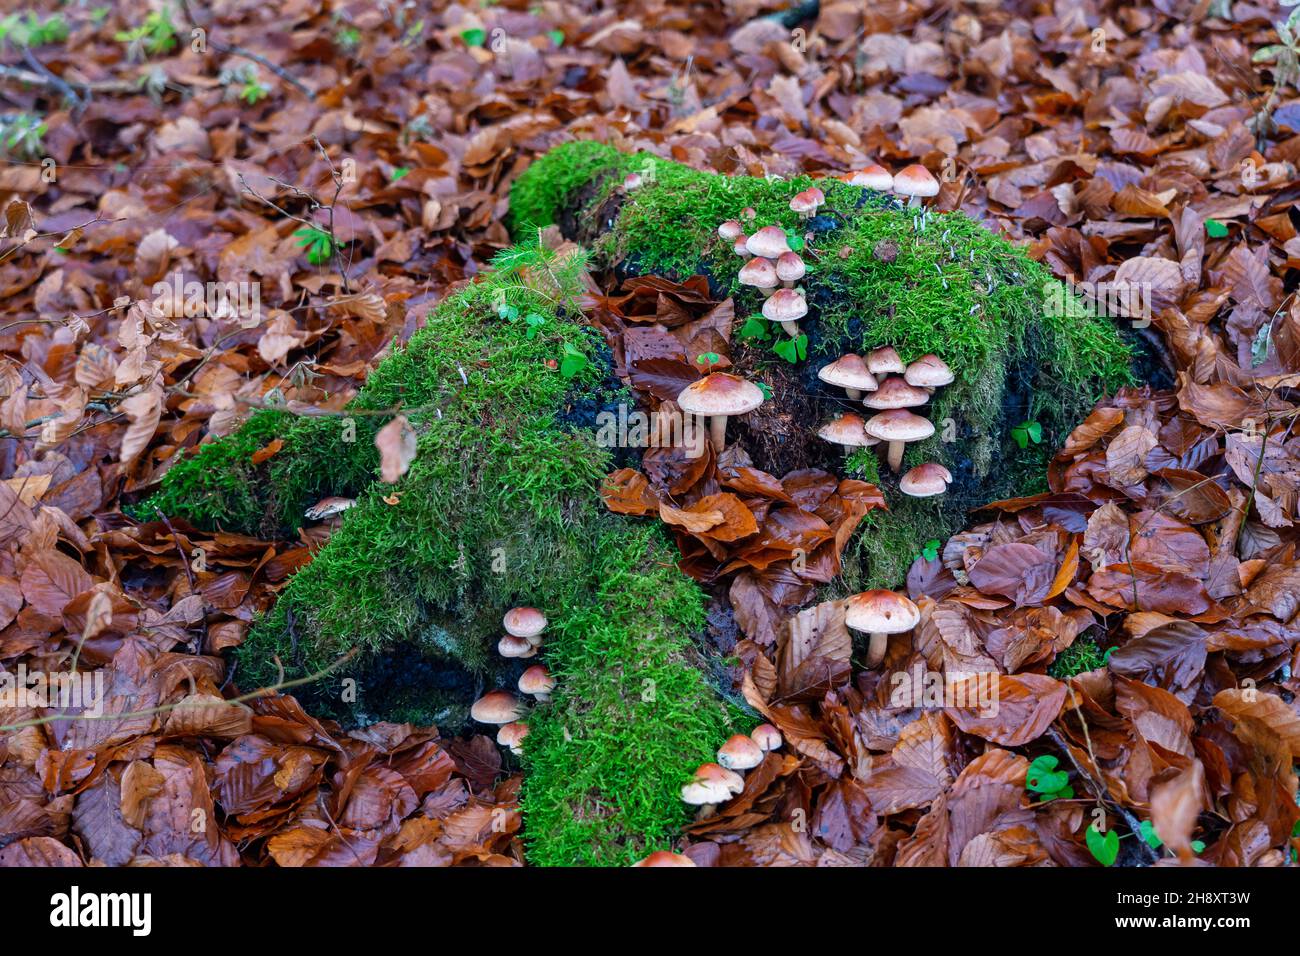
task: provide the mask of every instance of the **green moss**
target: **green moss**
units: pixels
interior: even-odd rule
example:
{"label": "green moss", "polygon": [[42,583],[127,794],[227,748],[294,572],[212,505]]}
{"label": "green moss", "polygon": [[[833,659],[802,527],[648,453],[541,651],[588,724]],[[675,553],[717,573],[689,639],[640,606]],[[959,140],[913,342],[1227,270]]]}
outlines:
{"label": "green moss", "polygon": [[[609,229],[595,246],[605,265],[681,278],[703,270],[723,293],[734,295],[741,317],[759,311],[759,293],[737,284],[739,260],[715,229],[725,219],[741,219],[746,206],[757,211],[752,225],[778,224],[792,235],[813,235],[803,255],[809,271],[803,282],[810,305],[810,360],[820,364],[846,352],[893,345],[907,362],[933,351],[950,365],[958,380],[937,392],[929,413],[937,428],[934,438],[908,447],[904,466],[937,460],[957,478],[942,502],[919,503],[895,493],[892,475],[883,481],[895,511],[877,521],[876,538],[856,555],[876,564],[849,577],[896,586],[921,539],[943,538],[965,524],[969,509],[994,499],[1041,490],[1047,456],[1101,396],[1132,382],[1130,350],[1108,319],[1089,315],[1039,263],[961,212],[918,217],[893,199],[831,179],[816,180],[827,201],[817,218],[804,222],[787,207],[790,197],[815,182],[807,177],[779,180],[719,176],[642,154],[627,157],[594,143],[574,143],[554,148],[525,171],[511,192],[536,226],[560,219]],[[1020,450],[1010,431],[1024,421],[1037,421],[1043,430],[1042,445]],[[640,171],[643,185],[627,192],[609,169]],[[863,454],[848,461],[849,473],[863,474]],[[533,198],[543,193],[555,201],[544,208]],[[592,168],[601,171],[588,185],[580,180]]]}
{"label": "green moss", "polygon": [[1057,656],[1048,669],[1048,674],[1062,680],[1072,677],[1078,674],[1097,669],[1104,666],[1106,662],[1105,653],[1096,643],[1084,636],[1080,636],[1068,647]]}

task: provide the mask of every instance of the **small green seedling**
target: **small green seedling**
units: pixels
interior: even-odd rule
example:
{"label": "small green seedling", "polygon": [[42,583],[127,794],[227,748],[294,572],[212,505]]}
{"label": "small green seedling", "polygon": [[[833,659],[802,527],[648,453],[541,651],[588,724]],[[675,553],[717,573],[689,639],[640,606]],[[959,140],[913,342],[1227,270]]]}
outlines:
{"label": "small green seedling", "polygon": [[132,59],[144,59],[142,54],[155,55],[168,52],[177,46],[177,31],[170,18],[170,11],[150,11],[142,24],[128,31],[120,31],[114,35],[117,41],[128,44],[128,56]]}
{"label": "small green seedling", "polygon": [[486,40],[486,30],[479,28],[473,28],[464,31],[459,35],[468,47],[479,47],[483,46]]}
{"label": "small green seedling", "polygon": [[801,252],[805,246],[805,241],[802,233],[796,230],[788,229],[786,231],[787,243],[792,251],[797,252]]}
{"label": "small green seedling", "polygon": [[270,87],[263,84],[254,76],[247,81],[240,92],[240,98],[249,105],[255,105],[270,94]]}
{"label": "small green seedling", "polygon": [[1227,236],[1229,232],[1228,228],[1225,224],[1213,219],[1208,219],[1205,224],[1206,234],[1212,238],[1222,238]]}
{"label": "small green seedling", "polygon": [[525,335],[527,339],[532,340],[539,334],[546,321],[546,317],[536,312],[529,312],[524,318],[527,327]]}
{"label": "small green seedling", "polygon": [[1038,757],[1031,763],[1027,773],[1026,786],[1029,791],[1043,795],[1043,803],[1059,798],[1068,799],[1074,798],[1074,792],[1068,781],[1068,772],[1057,769],[1060,760],[1055,756],[1049,754]]}
{"label": "small green seedling", "polygon": [[589,361],[586,355],[570,343],[565,343],[559,370],[564,379],[572,379],[587,367]]}
{"label": "small green seedling", "polygon": [[784,337],[773,345],[772,351],[791,364],[807,358],[807,344],[808,340],[806,335],[802,334],[795,338]]}
{"label": "small green seedling", "polygon": [[[1142,820],[1139,829],[1140,835],[1147,845],[1153,849],[1159,849],[1165,845],[1150,820]],[[1195,840],[1190,843],[1193,851],[1199,855],[1205,848],[1204,841]]]}
{"label": "small green seedling", "polygon": [[315,227],[305,227],[294,232],[294,237],[300,240],[299,244],[304,248],[309,262],[314,265],[320,265],[328,261],[335,250],[335,242],[333,237],[330,233]]}
{"label": "small green seedling", "polygon": [[1095,822],[1089,825],[1086,834],[1086,844],[1093,857],[1104,866],[1108,867],[1113,865],[1119,854],[1119,837],[1113,829],[1108,829],[1103,835]]}
{"label": "small green seedling", "polygon": [[391,182],[395,183],[410,173],[410,167],[395,167],[390,172],[389,177]]}
{"label": "small green seedling", "polygon": [[7,155],[35,159],[44,155],[43,138],[48,126],[39,118],[28,113],[18,113],[0,117],[0,146]]}
{"label": "small green seedling", "polygon": [[565,39],[565,35],[563,31],[558,29],[548,31],[547,35],[552,41],[555,47],[561,47],[563,44]]}
{"label": "small green seedling", "polygon": [[1272,72],[1275,86],[1279,88],[1300,81],[1300,7],[1296,7],[1285,21],[1275,21],[1274,26],[1281,43],[1266,46],[1256,51],[1252,57],[1252,63],[1272,63]]}
{"label": "small green seedling", "polygon": [[773,392],[769,385],[763,382],[758,382],[757,386],[763,394],[765,402],[771,400],[773,396]]}
{"label": "small green seedling", "polygon": [[928,561],[934,560],[938,556],[941,543],[938,539],[929,539],[922,547],[919,555],[921,559]]}
{"label": "small green seedling", "polygon": [[36,13],[29,11],[24,14],[12,14],[0,20],[0,46],[11,42],[18,47],[34,47],[67,41],[69,33],[68,26],[61,15],[54,14],[43,20]]}
{"label": "small green seedling", "polygon": [[1030,420],[1021,423],[1013,427],[1011,435],[1021,449],[1026,449],[1030,443],[1039,444],[1042,440],[1042,427],[1039,422]]}
{"label": "small green seedling", "polygon": [[706,374],[716,365],[721,361],[720,354],[713,352],[707,352],[699,354],[695,359],[695,362]]}
{"label": "small green seedling", "polygon": [[737,336],[743,340],[767,341],[770,333],[770,324],[759,316],[749,316],[738,331]]}
{"label": "small green seedling", "polygon": [[342,27],[336,33],[334,39],[335,44],[345,53],[350,54],[354,52],[359,48],[361,41],[361,33],[354,27]]}

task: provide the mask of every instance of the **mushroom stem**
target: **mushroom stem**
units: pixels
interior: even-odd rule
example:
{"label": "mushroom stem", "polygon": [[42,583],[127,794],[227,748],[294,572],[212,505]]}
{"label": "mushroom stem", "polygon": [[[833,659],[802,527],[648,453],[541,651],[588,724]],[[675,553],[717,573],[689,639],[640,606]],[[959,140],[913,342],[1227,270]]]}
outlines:
{"label": "mushroom stem", "polygon": [[879,665],[883,659],[887,650],[888,634],[884,633],[871,633],[870,637],[866,663],[869,668]]}
{"label": "mushroom stem", "polygon": [[725,437],[726,425],[728,416],[724,415],[713,415],[710,420],[710,431],[712,442],[716,451],[720,453],[725,450]]}
{"label": "mushroom stem", "polygon": [[909,197],[908,207],[909,209],[917,207],[921,205],[921,198],[917,195],[913,195]]}
{"label": "mushroom stem", "polygon": [[855,400],[861,400],[863,393],[861,389],[851,388],[846,387],[845,391],[849,398]]}
{"label": "mushroom stem", "polygon": [[764,298],[768,298],[774,293],[774,288],[763,288],[760,290]]}
{"label": "mushroom stem", "polygon": [[782,328],[793,338],[797,338],[801,334],[797,322],[791,320],[781,321]]}
{"label": "mushroom stem", "polygon": [[892,471],[898,472],[901,467],[904,449],[906,443],[902,441],[892,441],[888,443],[887,457],[887,461]]}

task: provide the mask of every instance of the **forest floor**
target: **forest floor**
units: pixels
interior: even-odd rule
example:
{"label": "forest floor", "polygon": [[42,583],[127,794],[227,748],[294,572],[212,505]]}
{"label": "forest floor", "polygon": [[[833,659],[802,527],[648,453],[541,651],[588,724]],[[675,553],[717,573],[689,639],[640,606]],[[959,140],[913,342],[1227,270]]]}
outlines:
{"label": "forest floor", "polygon": [[[860,670],[845,646],[822,648],[843,674],[833,690],[789,694],[802,654],[781,653],[769,619],[731,593],[742,630],[736,688],[786,734],[787,747],[748,777],[745,792],[690,828],[679,846],[701,865],[961,865],[1290,864],[1296,854],[1300,678],[1297,387],[1300,383],[1299,219],[1300,75],[1274,5],[1184,2],[1021,4],[827,1],[811,19],[779,21],[779,2],[500,3],[188,2],[156,6],[131,0],[107,6],[41,3],[0,20],[0,290],[0,662],[8,672],[83,670],[104,683],[106,719],[35,706],[0,713],[0,865],[512,865],[526,862],[516,804],[521,781],[490,738],[442,739],[435,729],[385,724],[348,732],[309,716],[288,692],[228,703],[239,683],[222,658],[329,534],[330,523],[306,526],[295,540],[265,540],[123,517],[119,507],[151,490],[178,450],[229,431],[255,407],[342,409],[390,347],[511,241],[504,224],[510,185],[537,154],[566,139],[593,139],[725,173],[784,176],[923,162],[944,181],[932,208],[963,211],[1027,246],[1057,277],[1079,285],[1136,282],[1151,295],[1152,383],[1102,401],[1055,455],[1048,493],[978,510],[968,530],[917,555],[906,582],[924,617],[911,640],[894,642],[884,670]],[[997,674],[997,716],[973,706],[896,706],[889,677],[925,665]],[[207,304],[175,309],[154,287],[176,275],[258,295],[263,321],[245,328]]]}

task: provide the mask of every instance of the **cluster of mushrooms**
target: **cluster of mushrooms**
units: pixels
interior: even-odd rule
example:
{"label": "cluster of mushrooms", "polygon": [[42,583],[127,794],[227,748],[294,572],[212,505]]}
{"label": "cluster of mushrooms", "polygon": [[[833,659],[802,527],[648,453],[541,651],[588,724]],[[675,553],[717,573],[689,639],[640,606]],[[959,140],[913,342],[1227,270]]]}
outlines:
{"label": "cluster of mushrooms", "polygon": [[[496,742],[516,755],[522,753],[522,742],[528,733],[528,724],[522,719],[526,712],[524,703],[508,690],[493,690],[472,704],[470,715],[472,719],[481,723],[499,725]],[[503,623],[506,633],[498,643],[498,651],[504,658],[532,658],[544,642],[542,636],[548,620],[538,609],[530,607],[512,608],[504,617]],[[544,664],[536,664],[525,670],[518,680],[518,690],[540,702],[547,701],[556,684]]]}
{"label": "cluster of mushrooms", "polygon": [[[886,444],[886,459],[891,470],[899,472],[906,443],[927,439],[934,434],[934,423],[911,410],[929,402],[934,390],[951,383],[955,378],[948,366],[937,355],[927,354],[907,366],[892,347],[886,346],[871,351],[866,358],[850,352],[822,368],[817,376],[827,384],[844,389],[849,398],[877,412],[867,420],[852,412],[843,413],[819,430],[818,435],[824,440],[841,446],[846,456],[852,448]],[[913,497],[928,497],[944,493],[952,480],[952,474],[938,463],[924,463],[909,470],[900,481],[900,490]]]}
{"label": "cluster of mushrooms", "polygon": [[770,723],[764,723],[755,728],[750,735],[737,734],[728,739],[717,752],[717,762],[704,762],[696,770],[690,782],[684,785],[681,791],[682,799],[687,804],[710,808],[740,793],[745,785],[741,771],[752,769],[762,763],[765,754],[781,747],[784,740],[778,729]]}
{"label": "cluster of mushrooms", "polygon": [[864,169],[843,174],[836,178],[851,185],[883,192],[892,192],[907,199],[909,208],[919,207],[922,199],[938,195],[940,183],[922,164],[911,164],[895,175],[891,175],[885,168],[876,163]]}

